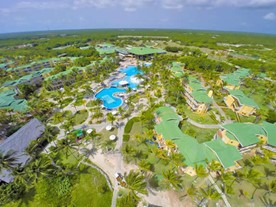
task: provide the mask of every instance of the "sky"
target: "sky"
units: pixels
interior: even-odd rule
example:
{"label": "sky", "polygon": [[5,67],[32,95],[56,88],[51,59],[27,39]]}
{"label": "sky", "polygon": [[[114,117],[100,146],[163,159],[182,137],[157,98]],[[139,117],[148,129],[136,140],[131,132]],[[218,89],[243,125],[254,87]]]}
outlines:
{"label": "sky", "polygon": [[86,29],[109,28],[155,28],[188,29],[211,30],[235,31],[265,33],[276,34],[276,0],[0,0],[0,33],[4,33],[30,31],[37,31],[71,29]]}

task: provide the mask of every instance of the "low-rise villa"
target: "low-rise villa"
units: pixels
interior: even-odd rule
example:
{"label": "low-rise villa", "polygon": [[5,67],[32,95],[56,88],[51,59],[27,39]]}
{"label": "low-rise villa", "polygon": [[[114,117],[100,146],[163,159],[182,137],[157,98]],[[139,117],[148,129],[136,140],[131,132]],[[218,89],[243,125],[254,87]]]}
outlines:
{"label": "low-rise villa", "polygon": [[205,113],[208,111],[211,105],[212,101],[212,91],[210,91],[207,95],[207,92],[205,88],[204,88],[199,80],[192,76],[187,77],[189,78],[185,78],[183,82],[185,91],[184,95],[187,103],[193,111],[200,114]]}
{"label": "low-rise villa", "polygon": [[240,90],[229,90],[229,95],[223,99],[228,108],[241,115],[245,116],[249,116],[255,114],[257,109],[259,109],[259,107],[256,102],[252,99],[248,97]]}
{"label": "low-rise villa", "polygon": [[261,126],[262,126],[262,127],[266,134],[266,145],[262,147],[276,153],[276,123],[272,124],[273,123],[266,122],[264,121]]}
{"label": "low-rise villa", "polygon": [[270,147],[270,150],[274,148],[275,151],[276,141],[276,137],[274,133],[276,132],[276,125],[265,122],[264,121],[262,125],[259,125],[251,123],[240,123],[236,122],[236,123],[227,124],[222,126],[222,127],[217,133],[215,136],[220,139],[227,144],[232,145],[239,149],[241,153],[249,152],[256,147],[258,143],[262,142],[268,144],[266,145]]}
{"label": "low-rise villa", "polygon": [[[242,157],[238,150],[234,147],[226,144],[219,140],[213,140],[209,142],[202,143],[198,143],[196,139],[182,132],[179,127],[179,124],[182,119],[171,107],[161,107],[156,110],[155,114],[156,120],[155,131],[157,138],[158,143],[162,149],[167,150],[169,154],[170,152],[175,150],[181,153],[185,158],[184,162],[187,166],[184,168],[182,168],[182,171],[192,176],[196,175],[195,167],[199,165],[206,167],[208,162],[215,161],[219,162],[227,170],[234,170],[240,167],[239,166],[236,161],[242,159]],[[168,141],[172,141],[175,145],[167,145]]]}
{"label": "low-rise villa", "polygon": [[[7,153],[11,151],[15,153],[15,155],[14,155],[17,159],[17,164],[22,166],[23,167],[31,158],[25,151],[25,150],[29,145],[32,141],[37,139],[44,133],[45,129],[45,126],[37,119],[35,118],[31,120],[21,128],[9,137],[0,144],[0,153],[4,153],[3,154]],[[9,183],[13,181],[13,176],[11,172],[11,171],[5,169],[1,169],[0,174],[0,182],[4,182]]]}
{"label": "low-rise villa", "polygon": [[217,85],[221,85],[225,84],[225,86],[224,88],[228,90],[232,90],[239,89],[241,84],[242,79],[250,75],[250,70],[245,68],[241,68],[232,73],[222,76],[220,76],[220,80],[217,81]]}
{"label": "low-rise villa", "polygon": [[147,58],[152,58],[153,55],[158,54],[165,54],[166,52],[166,51],[161,49],[149,47],[130,47],[132,48],[128,49],[128,53],[132,55],[136,58],[141,60],[145,60]]}
{"label": "low-rise villa", "polygon": [[173,62],[171,67],[170,68],[170,69],[175,77],[180,78],[184,76],[184,66],[186,66],[182,63],[177,62]]}
{"label": "low-rise villa", "polygon": [[27,103],[28,102],[24,99],[16,99],[15,96],[17,95],[17,91],[15,90],[7,90],[7,91],[0,93],[0,110],[3,109],[12,110],[22,112],[26,112],[28,108]]}
{"label": "low-rise villa", "polygon": [[100,55],[107,55],[112,54],[116,52],[116,47],[112,44],[106,43],[102,43],[104,44],[100,44],[96,45],[95,49],[99,52]]}

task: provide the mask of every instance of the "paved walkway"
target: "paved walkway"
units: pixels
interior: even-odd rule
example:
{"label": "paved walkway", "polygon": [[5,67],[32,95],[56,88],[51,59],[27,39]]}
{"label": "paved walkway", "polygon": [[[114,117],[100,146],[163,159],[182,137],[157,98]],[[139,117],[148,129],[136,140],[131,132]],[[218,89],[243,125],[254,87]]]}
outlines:
{"label": "paved walkway", "polygon": [[221,190],[210,175],[209,174],[208,178],[210,182],[215,188],[220,195],[224,202],[226,207],[231,207],[230,203],[229,203],[227,198],[226,196]]}
{"label": "paved walkway", "polygon": [[221,125],[219,124],[212,124],[214,125],[208,124],[202,124],[195,121],[189,118],[186,120],[191,124],[197,127],[205,129],[217,129],[221,128]]}
{"label": "paved walkway", "polygon": [[228,123],[226,124],[231,123],[234,122],[230,119],[228,119],[227,115],[225,113],[221,108],[216,102],[214,99],[212,103],[213,105],[218,111],[223,118],[224,116],[224,120],[225,120],[224,122],[225,124]]}

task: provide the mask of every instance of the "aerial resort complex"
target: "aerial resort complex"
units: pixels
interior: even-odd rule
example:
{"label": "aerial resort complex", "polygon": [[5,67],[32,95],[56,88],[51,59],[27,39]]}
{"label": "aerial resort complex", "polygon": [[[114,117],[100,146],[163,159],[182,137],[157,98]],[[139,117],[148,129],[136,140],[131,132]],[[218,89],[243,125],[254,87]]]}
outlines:
{"label": "aerial resort complex", "polygon": [[30,206],[55,207],[59,206],[124,207],[244,207],[248,206],[269,207],[276,206],[276,167],[276,69],[276,37],[272,36],[219,32],[175,30],[106,30],[54,31],[16,34],[10,36],[0,35],[0,207]]}

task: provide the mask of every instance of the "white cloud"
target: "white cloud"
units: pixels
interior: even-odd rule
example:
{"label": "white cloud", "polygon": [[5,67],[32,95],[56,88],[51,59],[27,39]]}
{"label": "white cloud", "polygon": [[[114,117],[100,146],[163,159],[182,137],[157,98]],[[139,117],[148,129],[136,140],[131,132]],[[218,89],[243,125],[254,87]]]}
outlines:
{"label": "white cloud", "polygon": [[276,7],[276,0],[162,0],[162,4],[163,8],[168,9],[179,9],[185,7],[193,6],[194,7],[209,8],[213,7],[226,6],[240,7],[255,8]]}
{"label": "white cloud", "polygon": [[15,5],[16,9],[37,9],[41,10],[50,9],[61,9],[68,8],[69,6],[69,4],[65,2],[47,1],[39,1],[41,2],[35,1],[24,1],[17,3],[16,6]]}
{"label": "white cloud", "polygon": [[0,8],[0,15],[7,15],[12,11],[10,9],[6,8]]}
{"label": "white cloud", "polygon": [[265,20],[272,20],[270,21],[276,20],[276,14],[272,12],[267,14],[263,17]]}
{"label": "white cloud", "polygon": [[87,7],[92,7],[101,8],[112,7],[117,6],[122,8],[126,11],[132,12],[130,11],[136,11],[137,9],[154,1],[155,0],[74,0],[73,5],[74,5],[73,8],[76,9]]}

